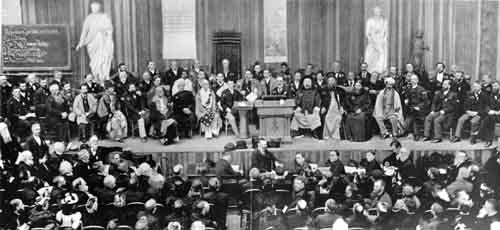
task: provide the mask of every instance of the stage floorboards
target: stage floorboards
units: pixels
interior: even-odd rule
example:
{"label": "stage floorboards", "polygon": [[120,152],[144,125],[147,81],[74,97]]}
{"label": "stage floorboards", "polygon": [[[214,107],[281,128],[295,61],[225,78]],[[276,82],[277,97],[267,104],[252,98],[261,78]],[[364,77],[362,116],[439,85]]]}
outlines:
{"label": "stage floorboards", "polygon": [[[177,143],[167,146],[161,145],[159,141],[151,139],[144,143],[139,138],[128,138],[123,143],[106,140],[101,141],[100,145],[108,147],[113,146],[118,146],[129,149],[135,153],[157,153],[180,152],[221,152],[225,144],[229,142],[235,142],[241,140],[233,136],[221,136],[208,140],[200,136],[196,136],[191,139],[182,139]],[[341,151],[350,151],[389,150],[391,139],[385,139],[375,136],[371,140],[364,142],[353,142],[342,140],[317,140],[307,137],[291,140],[294,142],[287,144],[282,144],[280,150],[307,151],[329,150],[334,149]],[[446,139],[440,143],[435,143],[419,141],[414,141],[407,138],[399,138],[404,146],[413,151],[457,151],[459,150],[468,151],[492,149],[496,147],[497,142],[493,143],[493,146],[487,148],[484,142],[478,143],[474,145],[470,144],[469,140],[464,140],[457,143],[452,143]],[[250,139],[246,139],[248,145],[250,148]]]}

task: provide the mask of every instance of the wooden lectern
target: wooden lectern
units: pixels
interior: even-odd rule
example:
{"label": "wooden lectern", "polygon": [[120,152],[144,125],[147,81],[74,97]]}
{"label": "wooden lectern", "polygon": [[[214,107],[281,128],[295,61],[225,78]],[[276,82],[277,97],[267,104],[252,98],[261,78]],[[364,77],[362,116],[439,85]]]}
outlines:
{"label": "wooden lectern", "polygon": [[294,112],[295,104],[295,99],[288,99],[286,100],[274,100],[270,101],[258,100],[255,103],[255,107],[257,108],[257,112],[259,119],[259,136],[266,138],[281,138],[281,142],[291,142],[292,140],[290,133],[290,128],[291,118]]}

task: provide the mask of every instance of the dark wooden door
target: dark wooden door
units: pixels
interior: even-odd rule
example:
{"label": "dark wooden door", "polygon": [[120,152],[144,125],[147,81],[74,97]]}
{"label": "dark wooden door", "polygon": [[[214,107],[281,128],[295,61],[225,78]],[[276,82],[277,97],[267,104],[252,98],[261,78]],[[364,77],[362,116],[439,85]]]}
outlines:
{"label": "dark wooden door", "polygon": [[227,31],[221,31],[219,32],[215,32],[213,36],[214,56],[212,65],[215,69],[214,72],[218,73],[222,72],[222,60],[226,58],[230,61],[230,71],[236,73],[238,80],[241,75],[241,33],[237,32]]}

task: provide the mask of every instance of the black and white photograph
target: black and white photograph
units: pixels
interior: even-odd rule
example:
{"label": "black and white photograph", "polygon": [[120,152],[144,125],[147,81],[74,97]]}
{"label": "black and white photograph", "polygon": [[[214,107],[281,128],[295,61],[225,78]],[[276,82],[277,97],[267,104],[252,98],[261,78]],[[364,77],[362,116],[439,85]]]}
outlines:
{"label": "black and white photograph", "polygon": [[0,0],[0,230],[500,230],[500,0]]}

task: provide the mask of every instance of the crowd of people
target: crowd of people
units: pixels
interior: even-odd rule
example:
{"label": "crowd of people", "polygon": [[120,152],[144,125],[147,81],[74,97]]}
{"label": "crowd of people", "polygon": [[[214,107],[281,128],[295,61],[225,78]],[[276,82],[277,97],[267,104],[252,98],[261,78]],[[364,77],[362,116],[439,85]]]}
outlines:
{"label": "crowd of people", "polygon": [[[196,61],[191,68],[181,68],[174,60],[165,72],[158,71],[154,62],[149,62],[140,78],[134,76],[122,62],[111,79],[100,84],[89,73],[76,90],[57,70],[50,79],[29,73],[25,80],[16,82],[0,75],[1,116],[0,123],[0,226],[6,229],[56,228],[71,229],[227,229],[227,211],[232,208],[238,211],[242,229],[345,229],[355,227],[373,229],[497,229],[499,224],[497,195],[499,191],[500,155],[495,152],[483,167],[462,152],[446,155],[436,153],[417,158],[396,139],[408,135],[417,140],[439,142],[450,128],[451,141],[457,142],[467,134],[466,122],[470,121],[471,142],[476,143],[480,139],[491,145],[495,134],[495,124],[500,116],[500,83],[485,75],[478,81],[471,82],[470,77],[454,66],[447,73],[444,63],[437,63],[434,71],[414,70],[412,64],[407,64],[404,72],[390,66],[388,73],[368,73],[366,63],[361,64],[359,73],[343,73],[341,63],[335,61],[332,72],[324,72],[311,65],[292,73],[285,62],[277,72],[256,63],[240,75],[231,71],[229,60],[222,60],[223,72],[215,74],[204,71]],[[368,152],[360,162],[342,162],[340,153],[332,150],[326,162],[309,162],[304,154],[298,153],[291,168],[274,156],[264,139],[254,140],[250,171],[242,172],[233,168],[231,157],[236,145],[228,143],[221,157],[215,162],[207,161],[197,177],[188,177],[182,165],[172,165],[171,174],[163,175],[159,164],[150,158],[142,158],[126,151],[108,151],[98,145],[99,138],[121,141],[128,137],[137,136],[146,142],[150,138],[158,139],[164,144],[172,144],[183,138],[191,138],[194,130],[199,131],[208,139],[216,137],[226,122],[238,136],[236,102],[246,100],[251,102],[266,97],[277,99],[294,99],[296,106],[291,123],[292,136],[299,138],[307,134],[316,139],[345,139],[353,141],[366,141],[378,132],[384,138],[392,138],[393,153],[378,163],[375,152]],[[72,133],[77,133],[82,145],[71,145]],[[255,122],[255,110],[250,116],[250,122]]]}
{"label": "crowd of people", "polygon": [[[396,139],[391,143],[392,153],[385,158],[377,157],[377,152],[367,152],[361,161],[341,161],[341,153],[331,150],[325,162],[310,162],[303,153],[297,153],[290,168],[269,150],[266,139],[256,139],[252,146],[251,169],[246,173],[233,166],[232,157],[237,145],[230,143],[226,144],[220,158],[215,162],[208,160],[199,168],[196,176],[188,176],[182,164],[173,165],[169,174],[163,174],[159,164],[150,157],[116,149],[108,149],[98,146],[98,138],[93,135],[86,144],[69,148],[63,142],[55,142],[50,150],[39,137],[40,125],[33,122],[32,131],[35,135],[23,146],[15,145],[4,122],[0,131],[4,146],[19,153],[2,151],[0,163],[0,229],[61,229],[118,230],[241,229],[281,230],[298,229],[332,229],[337,230],[360,229],[498,229],[500,222],[498,196],[500,189],[500,153],[494,152],[483,167],[463,152],[445,154],[435,153],[420,157],[415,156]],[[230,211],[234,213],[232,219],[227,217]]]}
{"label": "crowd of people", "polygon": [[[180,68],[176,61],[172,61],[165,72],[158,71],[154,62],[149,62],[145,72],[138,78],[128,71],[125,64],[121,63],[111,79],[99,85],[91,74],[86,75],[78,89],[73,88],[70,82],[63,79],[61,72],[55,72],[52,78],[40,78],[30,73],[25,80],[11,84],[5,76],[0,76],[0,87],[2,99],[2,115],[8,120],[14,135],[24,140],[29,134],[29,125],[36,120],[54,134],[55,140],[68,142],[69,138],[68,131],[73,127],[78,127],[80,140],[84,141],[94,134],[100,137],[120,141],[131,136],[138,136],[146,141],[148,137],[157,138],[164,144],[171,144],[182,138],[190,138],[195,130],[200,130],[206,138],[216,137],[225,123],[230,125],[234,134],[238,135],[238,115],[234,108],[236,102],[270,98],[295,100],[295,110],[291,123],[291,135],[298,138],[310,133],[314,139],[344,139],[352,141],[367,141],[377,132],[384,138],[408,136],[416,140],[441,142],[448,132],[453,143],[469,135],[473,145],[482,139],[490,147],[495,136],[495,124],[500,118],[499,82],[493,81],[489,75],[482,75],[480,81],[471,81],[471,76],[466,74],[455,66],[448,72],[444,63],[437,63],[434,70],[427,72],[421,68],[415,70],[412,64],[408,63],[402,72],[392,65],[386,73],[367,72],[367,63],[360,64],[360,71],[344,73],[340,62],[335,62],[332,71],[326,72],[317,69],[311,64],[292,73],[286,63],[282,63],[280,70],[272,71],[257,62],[240,74],[231,71],[230,62],[226,59],[222,60],[223,71],[217,74],[201,69],[197,61],[191,68]],[[255,109],[250,115],[250,122],[258,126]]]}

